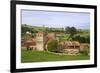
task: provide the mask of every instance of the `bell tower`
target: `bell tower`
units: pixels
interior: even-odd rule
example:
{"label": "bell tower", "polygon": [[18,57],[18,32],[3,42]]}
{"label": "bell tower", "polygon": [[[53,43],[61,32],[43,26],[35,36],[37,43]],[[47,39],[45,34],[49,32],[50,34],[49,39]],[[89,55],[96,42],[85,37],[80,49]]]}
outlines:
{"label": "bell tower", "polygon": [[43,51],[44,49],[44,33],[43,32],[40,32],[36,33],[36,46],[38,51]]}

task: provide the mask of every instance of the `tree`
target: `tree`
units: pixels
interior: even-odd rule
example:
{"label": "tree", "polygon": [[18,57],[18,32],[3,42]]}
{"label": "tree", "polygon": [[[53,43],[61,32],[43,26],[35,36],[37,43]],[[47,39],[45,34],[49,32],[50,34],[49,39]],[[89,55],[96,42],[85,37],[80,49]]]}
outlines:
{"label": "tree", "polygon": [[65,29],[66,33],[70,34],[70,27],[67,26]]}
{"label": "tree", "polygon": [[77,33],[77,29],[75,27],[71,27],[70,32],[71,37],[72,36]]}
{"label": "tree", "polygon": [[28,32],[32,33],[32,28],[31,28],[26,25],[22,25],[21,28],[21,33],[26,34],[26,32]]}
{"label": "tree", "polygon": [[75,35],[71,38],[75,41],[79,41],[80,43],[80,35],[78,34]]}
{"label": "tree", "polygon": [[57,40],[52,40],[47,43],[47,47],[48,51],[55,52],[56,52],[58,47],[58,43]]}
{"label": "tree", "polygon": [[90,43],[90,35],[81,35],[77,34],[75,35],[71,38],[75,41],[79,41],[81,43]]}
{"label": "tree", "polygon": [[65,30],[68,35],[69,33],[71,38],[77,33],[77,29],[74,27],[66,27]]}

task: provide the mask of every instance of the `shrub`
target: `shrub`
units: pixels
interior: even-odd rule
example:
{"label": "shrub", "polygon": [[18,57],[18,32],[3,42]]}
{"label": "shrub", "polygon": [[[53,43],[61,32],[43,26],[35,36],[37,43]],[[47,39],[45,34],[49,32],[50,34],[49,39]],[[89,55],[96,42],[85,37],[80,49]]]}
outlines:
{"label": "shrub", "polygon": [[81,43],[90,43],[90,36],[88,35],[81,35],[77,34],[73,36],[72,39],[76,41],[79,41]]}
{"label": "shrub", "polygon": [[53,41],[49,41],[47,44],[48,51],[55,52],[57,51],[58,44],[57,40],[51,40]]}

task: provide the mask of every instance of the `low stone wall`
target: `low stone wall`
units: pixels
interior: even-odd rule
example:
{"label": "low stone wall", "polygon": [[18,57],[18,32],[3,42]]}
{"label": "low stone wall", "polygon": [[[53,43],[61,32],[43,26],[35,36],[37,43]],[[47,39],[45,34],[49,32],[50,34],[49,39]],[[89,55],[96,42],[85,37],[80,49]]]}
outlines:
{"label": "low stone wall", "polygon": [[74,55],[79,54],[79,49],[63,49],[62,52],[67,54],[70,55]]}

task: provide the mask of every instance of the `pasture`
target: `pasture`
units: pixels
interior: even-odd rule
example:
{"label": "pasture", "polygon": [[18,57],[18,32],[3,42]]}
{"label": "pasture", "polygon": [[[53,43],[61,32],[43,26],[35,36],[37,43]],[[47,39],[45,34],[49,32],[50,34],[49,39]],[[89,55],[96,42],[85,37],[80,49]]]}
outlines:
{"label": "pasture", "polygon": [[42,62],[55,61],[67,61],[80,60],[89,60],[90,57],[87,55],[81,55],[83,54],[77,55],[67,55],[63,54],[61,55],[50,52],[44,51],[33,51],[21,50],[21,62],[23,63],[36,62]]}

